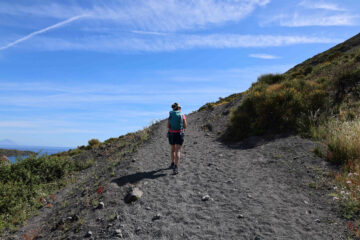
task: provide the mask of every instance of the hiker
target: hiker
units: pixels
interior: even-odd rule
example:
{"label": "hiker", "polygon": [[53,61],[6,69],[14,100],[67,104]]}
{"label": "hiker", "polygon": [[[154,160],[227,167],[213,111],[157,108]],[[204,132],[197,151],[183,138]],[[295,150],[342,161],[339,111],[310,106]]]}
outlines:
{"label": "hiker", "polygon": [[187,126],[186,116],[185,115],[181,115],[181,106],[177,103],[175,103],[171,106],[173,110],[169,112],[168,127],[168,136],[169,142],[171,146],[171,162],[170,169],[173,169],[174,174],[178,174],[178,165],[180,158],[181,152],[181,148],[184,141],[184,130]]}

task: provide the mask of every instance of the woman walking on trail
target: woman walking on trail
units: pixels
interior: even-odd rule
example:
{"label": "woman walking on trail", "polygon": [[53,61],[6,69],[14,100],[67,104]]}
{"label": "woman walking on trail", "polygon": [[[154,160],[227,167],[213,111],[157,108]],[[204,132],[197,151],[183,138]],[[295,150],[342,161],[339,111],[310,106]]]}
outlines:
{"label": "woman walking on trail", "polygon": [[172,107],[173,111],[170,111],[169,115],[168,124],[169,131],[168,132],[168,136],[169,142],[171,146],[171,163],[170,168],[172,168],[175,175],[176,174],[178,173],[178,165],[180,158],[181,152],[181,148],[184,141],[184,130],[187,126],[186,116],[185,115],[181,115],[181,107],[178,103],[174,103],[171,107]]}

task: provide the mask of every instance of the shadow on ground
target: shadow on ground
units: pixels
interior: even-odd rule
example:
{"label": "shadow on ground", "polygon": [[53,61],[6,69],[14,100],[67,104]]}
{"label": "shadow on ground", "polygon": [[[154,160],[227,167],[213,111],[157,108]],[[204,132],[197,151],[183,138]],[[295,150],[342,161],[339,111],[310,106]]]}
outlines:
{"label": "shadow on ground", "polygon": [[140,172],[128,175],[112,180],[112,182],[116,183],[120,187],[125,185],[128,183],[134,184],[144,179],[155,179],[157,178],[166,176],[168,174],[163,173],[159,173],[165,170],[168,170],[168,168],[163,168],[161,169],[145,172]]}
{"label": "shadow on ground", "polygon": [[295,135],[292,133],[285,133],[283,134],[271,134],[260,136],[253,136],[246,138],[243,140],[237,142],[227,141],[222,138],[216,139],[220,142],[230,148],[235,149],[243,149],[241,150],[251,149],[268,143],[279,139],[287,138]]}

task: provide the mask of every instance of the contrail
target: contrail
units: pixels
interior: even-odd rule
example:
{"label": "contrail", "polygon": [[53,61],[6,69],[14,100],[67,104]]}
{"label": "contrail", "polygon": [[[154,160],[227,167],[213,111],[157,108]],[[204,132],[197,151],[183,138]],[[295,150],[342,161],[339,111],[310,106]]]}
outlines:
{"label": "contrail", "polygon": [[35,36],[55,28],[60,27],[66,24],[70,23],[79,19],[88,15],[78,15],[80,16],[76,16],[63,21],[48,27],[34,32],[28,35],[10,43],[2,47],[0,47],[0,51],[6,49],[24,41],[25,41]]}

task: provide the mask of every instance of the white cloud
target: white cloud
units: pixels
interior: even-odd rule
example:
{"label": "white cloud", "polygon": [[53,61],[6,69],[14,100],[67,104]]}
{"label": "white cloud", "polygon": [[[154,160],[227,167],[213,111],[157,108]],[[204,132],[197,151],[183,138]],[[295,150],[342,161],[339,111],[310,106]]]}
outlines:
{"label": "white cloud", "polygon": [[135,37],[131,37],[120,35],[113,35],[90,37],[68,41],[60,39],[48,38],[38,38],[32,41],[31,49],[50,50],[50,51],[63,50],[80,50],[105,52],[122,51],[146,51],[150,52],[173,51],[181,49],[208,48],[246,48],[269,47],[276,47],[300,44],[329,43],[338,43],[344,40],[342,39],[324,37],[301,36],[267,35],[249,35],[227,34],[192,35],[178,34],[180,35],[160,36],[156,36],[149,38]]}
{"label": "white cloud", "polygon": [[268,54],[250,54],[249,56],[253,58],[266,59],[270,59],[268,60],[273,59],[277,59],[280,57]]}
{"label": "white cloud", "polygon": [[[91,2],[87,8],[76,5],[63,5],[56,3],[38,6],[30,5],[11,5],[0,2],[0,13],[24,15],[28,13],[41,17],[51,17],[62,18],[67,17],[68,19],[46,28],[34,32],[24,37],[0,47],[3,50],[47,31],[87,16],[86,21],[82,21],[81,27],[76,30],[80,34],[73,33],[70,38],[63,35],[59,38],[49,38],[40,35],[30,41],[32,43],[23,47],[39,50],[79,50],[108,52],[117,51],[147,51],[151,52],[172,51],[180,49],[207,48],[239,48],[284,46],[296,44],[327,43],[337,43],[342,40],[323,37],[264,35],[214,34],[193,34],[179,33],[179,31],[188,30],[194,31],[199,29],[232,21],[236,22],[248,16],[258,7],[262,7],[268,4],[271,0],[226,0],[222,1],[210,0],[130,0],[122,1],[108,1],[102,4]],[[295,13],[294,15],[280,15],[272,18],[267,22],[275,22],[282,26],[296,27],[305,26],[333,26],[354,25],[358,17],[345,14],[328,16],[324,15],[309,16]],[[310,6],[310,3],[303,1],[301,5]],[[319,8],[325,5],[315,5]]]}
{"label": "white cloud", "polygon": [[313,9],[320,9],[334,11],[346,11],[346,9],[339,7],[337,4],[333,3],[318,1],[303,1],[298,4],[306,8]]}
{"label": "white cloud", "polygon": [[230,21],[238,21],[250,15],[257,7],[261,7],[268,4],[271,0],[224,0],[220,1],[214,0],[125,0],[121,1],[107,1],[100,4],[89,0],[87,9],[78,5],[68,5],[56,3],[50,3],[38,5],[25,5],[0,3],[0,13],[16,15],[20,15],[31,14],[32,16],[58,18],[68,18],[80,15],[90,15],[93,20],[102,20],[104,25],[108,20],[112,23],[123,25],[128,27],[146,31],[165,31],[176,32],[174,31],[193,29],[205,27],[212,24],[223,24]]}
{"label": "white cloud", "polygon": [[88,10],[76,5],[63,5],[53,2],[55,1],[45,3],[37,4],[32,4],[27,1],[26,4],[21,4],[12,2],[11,4],[4,1],[0,3],[0,13],[8,15],[12,15],[17,17],[22,16],[44,17],[48,17],[61,19],[65,19],[70,18],[77,15],[82,15],[87,14]]}
{"label": "white cloud", "polygon": [[88,104],[103,106],[107,104],[148,104],[161,103],[165,99],[173,101],[177,100],[177,95],[191,97],[192,101],[200,96],[229,93],[233,91],[232,89],[206,88],[208,89],[174,91],[170,97],[168,92],[160,92],[157,94],[137,94],[131,95],[127,94],[119,95],[89,94],[78,95],[66,94],[43,96],[26,95],[10,96],[0,96],[1,105],[29,107],[44,108],[54,108],[61,107],[59,108],[73,107],[77,108],[80,107],[84,107]]}
{"label": "white cloud", "polygon": [[273,19],[274,22],[278,22],[281,26],[292,27],[318,26],[353,26],[358,24],[359,16],[353,15],[343,14],[333,15],[315,14],[311,15],[301,14],[296,13],[290,16],[288,15],[282,15],[278,16]]}
{"label": "white cloud", "polygon": [[58,28],[64,25],[68,24],[81,18],[85,17],[85,15],[79,15],[81,16],[76,16],[68,19],[64,21],[58,23],[45,28],[31,33],[21,38],[9,43],[4,46],[0,47],[0,51],[3,50],[25,41],[35,36],[46,32],[53,29]]}
{"label": "white cloud", "polygon": [[349,10],[341,7],[337,4],[329,2],[321,1],[317,1],[303,0],[297,5],[302,7],[300,8],[295,8],[295,11],[291,9],[288,9],[287,13],[275,14],[271,17],[264,19],[261,25],[265,25],[270,23],[274,23],[286,27],[296,27],[319,26],[323,27],[330,26],[354,26],[359,25],[360,15]]}

